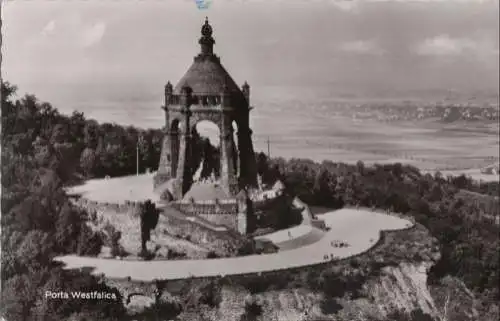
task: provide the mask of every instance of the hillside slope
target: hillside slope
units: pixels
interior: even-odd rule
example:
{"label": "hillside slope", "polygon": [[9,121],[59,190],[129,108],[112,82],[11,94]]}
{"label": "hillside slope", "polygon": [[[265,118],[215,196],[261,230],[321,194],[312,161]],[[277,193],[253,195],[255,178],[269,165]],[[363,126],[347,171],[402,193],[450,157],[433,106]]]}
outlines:
{"label": "hillside slope", "polygon": [[[496,320],[498,311],[483,311],[477,300],[461,281],[453,277],[445,277],[437,284],[430,284],[428,280],[429,269],[440,259],[439,247],[436,240],[420,224],[412,229],[385,233],[383,242],[375,249],[357,257],[335,262],[331,262],[295,272],[289,271],[275,275],[258,277],[248,280],[233,278],[222,281],[218,295],[219,305],[210,307],[202,302],[194,302],[181,313],[176,320],[191,321],[250,321],[387,321],[435,321]],[[181,298],[186,298],[185,294],[177,293]]]}

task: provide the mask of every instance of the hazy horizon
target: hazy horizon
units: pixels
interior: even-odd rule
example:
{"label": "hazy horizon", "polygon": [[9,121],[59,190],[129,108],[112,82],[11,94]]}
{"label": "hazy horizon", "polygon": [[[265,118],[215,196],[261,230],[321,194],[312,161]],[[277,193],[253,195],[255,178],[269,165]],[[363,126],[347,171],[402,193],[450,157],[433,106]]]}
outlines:
{"label": "hazy horizon", "polygon": [[[424,168],[473,167],[483,162],[484,157],[498,154],[497,132],[443,131],[442,124],[418,123],[393,124],[376,121],[356,121],[347,115],[339,115],[335,106],[386,101],[416,100],[429,103],[446,100],[450,102],[498,103],[499,70],[498,1],[448,0],[389,1],[375,0],[341,1],[327,0],[247,1],[213,0],[210,9],[198,10],[194,0],[159,0],[104,2],[90,1],[11,1],[3,5],[3,79],[18,86],[18,96],[33,92],[41,101],[47,101],[65,115],[78,110],[88,118],[144,128],[164,127],[163,90],[166,81],[176,84],[189,67],[199,50],[200,29],[207,15],[214,30],[215,52],[236,82],[241,85],[246,81],[251,85],[251,105],[255,106],[250,117],[255,151],[267,150],[267,142],[271,139],[271,156],[306,157],[319,161],[326,159],[346,162],[403,161]],[[202,130],[209,138],[219,136],[217,129],[209,126]],[[478,136],[483,142],[478,150]]]}
{"label": "hazy horizon", "polygon": [[140,1],[100,2],[90,1],[53,2],[9,1],[2,4],[3,28],[3,79],[18,86],[20,95],[32,93],[65,112],[84,107],[85,112],[111,104],[125,104],[156,109],[162,104],[162,90],[167,80],[176,83],[188,68],[199,49],[197,42],[204,17],[209,16],[216,40],[215,51],[237,83],[249,82],[255,102],[277,99],[283,100],[348,99],[443,99],[451,93],[461,99],[488,97],[494,100],[498,95],[499,56],[498,1],[437,0],[408,2],[394,1],[250,1],[214,0],[208,10],[198,10],[194,1]]}

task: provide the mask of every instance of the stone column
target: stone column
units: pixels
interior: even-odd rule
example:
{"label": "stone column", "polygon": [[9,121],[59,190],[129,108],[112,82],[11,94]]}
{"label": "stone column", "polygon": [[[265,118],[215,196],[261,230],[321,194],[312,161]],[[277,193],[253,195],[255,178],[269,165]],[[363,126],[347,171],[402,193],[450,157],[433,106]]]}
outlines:
{"label": "stone column", "polygon": [[169,117],[168,108],[165,106],[160,107],[164,110],[165,116],[165,125],[163,129],[163,136],[161,152],[157,173],[154,178],[154,187],[155,189],[162,184],[169,180],[172,176],[171,167],[172,167],[171,144],[171,140],[169,124]]}
{"label": "stone column", "polygon": [[189,115],[186,113],[184,124],[179,134],[180,141],[178,153],[177,167],[175,175],[176,179],[175,195],[173,196],[177,199],[181,199],[183,196],[189,189],[192,183],[192,173],[190,169],[191,155],[190,157],[191,145],[191,138],[192,140],[189,124]]}
{"label": "stone column", "polygon": [[234,163],[234,150],[233,131],[231,125],[230,119],[225,118],[222,122],[223,124],[221,130],[220,142],[221,156],[220,164],[221,166],[221,178],[222,184],[228,194],[232,195],[236,195],[238,191],[238,185]]}
{"label": "stone column", "polygon": [[241,126],[243,127],[238,129],[238,144],[240,152],[239,158],[240,160],[240,175],[242,182],[245,186],[257,187],[257,172],[255,155],[251,136],[252,134],[252,130],[246,126]]}
{"label": "stone column", "polygon": [[181,97],[181,102],[183,118],[181,121],[179,136],[179,142],[177,165],[173,190],[175,199],[182,199],[183,196],[187,191],[191,185],[192,178],[190,168],[189,169],[191,159],[190,155],[191,147],[191,131],[190,124],[191,110],[190,112],[191,97],[192,89],[186,85],[182,88]]}
{"label": "stone column", "polygon": [[165,99],[165,105],[160,108],[164,111],[165,117],[165,125],[163,129],[164,136],[163,138],[160,159],[157,172],[153,180],[153,185],[154,189],[166,182],[172,178],[173,159],[172,150],[172,139],[169,126],[170,126],[169,112],[168,108],[172,103],[173,87],[171,83],[167,82],[164,89]]}

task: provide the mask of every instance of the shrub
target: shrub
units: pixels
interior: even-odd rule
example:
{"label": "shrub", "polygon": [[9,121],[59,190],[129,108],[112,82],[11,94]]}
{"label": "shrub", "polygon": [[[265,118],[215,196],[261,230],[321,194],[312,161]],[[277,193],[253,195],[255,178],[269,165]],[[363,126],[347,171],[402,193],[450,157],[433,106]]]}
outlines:
{"label": "shrub", "polygon": [[104,236],[100,233],[92,231],[88,226],[84,225],[79,236],[77,247],[77,251],[78,255],[87,256],[97,256],[101,251],[102,247],[104,244]]}
{"label": "shrub", "polygon": [[335,314],[343,308],[341,304],[339,304],[337,300],[333,298],[323,298],[321,302],[320,303],[320,308],[323,314]]}
{"label": "shrub", "polygon": [[237,251],[237,255],[240,256],[244,256],[248,255],[257,254],[256,250],[255,241],[251,239],[245,239],[238,249]]}
{"label": "shrub", "polygon": [[148,307],[134,317],[143,320],[169,320],[174,318],[178,316],[182,311],[182,307],[179,303],[175,302],[168,302],[160,301]]}
{"label": "shrub", "polygon": [[211,251],[207,253],[207,259],[212,259],[220,257],[213,251]]}
{"label": "shrub", "polygon": [[172,249],[168,249],[167,256],[168,259],[171,259],[184,258],[188,255],[187,254],[183,252],[178,252]]}
{"label": "shrub", "polygon": [[349,261],[351,267],[355,268],[359,268],[361,265],[361,260],[357,257],[355,257],[351,259],[350,262]]}
{"label": "shrub", "polygon": [[218,308],[221,302],[222,302],[221,289],[220,285],[216,282],[212,281],[210,284],[200,289],[201,294],[200,303],[205,304],[211,307],[212,308]]}
{"label": "shrub", "polygon": [[265,276],[253,276],[246,278],[242,281],[242,285],[252,294],[254,294],[264,292],[270,287],[271,283],[270,279],[269,281]]}
{"label": "shrub", "polygon": [[256,300],[255,298],[252,298],[245,301],[245,314],[244,312],[245,320],[252,318],[255,318],[261,316],[263,312],[263,308],[261,303]]}

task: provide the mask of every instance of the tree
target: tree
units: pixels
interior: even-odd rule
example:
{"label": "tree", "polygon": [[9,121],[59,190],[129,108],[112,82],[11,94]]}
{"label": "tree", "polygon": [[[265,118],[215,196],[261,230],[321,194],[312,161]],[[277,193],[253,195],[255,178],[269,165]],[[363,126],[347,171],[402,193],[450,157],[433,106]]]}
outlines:
{"label": "tree", "polygon": [[32,290],[36,287],[32,283],[30,277],[26,274],[18,274],[4,281],[2,285],[1,301],[2,305],[2,314],[9,320],[28,320],[31,315],[31,310],[36,300],[36,292]]}
{"label": "tree", "polygon": [[241,315],[240,320],[241,321],[251,321],[255,320],[260,316],[262,315],[263,311],[262,303],[258,301],[258,300],[254,298],[250,298],[245,301],[245,312]]}
{"label": "tree", "polygon": [[98,164],[97,163],[96,151],[93,149],[89,148],[85,148],[82,153],[80,159],[80,166],[82,170],[84,175],[87,177],[92,177],[92,174],[94,174]]}
{"label": "tree", "polygon": [[50,263],[54,253],[52,252],[53,243],[50,239],[49,234],[39,230],[30,230],[27,234],[20,245],[16,252],[16,256],[18,259],[19,264],[22,270],[32,269],[37,269]]}
{"label": "tree", "polygon": [[53,145],[57,144],[61,144],[65,142],[69,135],[68,128],[63,124],[59,123],[54,126],[51,133],[50,142]]}
{"label": "tree", "polygon": [[315,203],[318,204],[318,203],[327,204],[330,206],[333,205],[335,189],[335,185],[331,183],[332,175],[329,174],[326,169],[322,168],[317,174],[315,178],[314,183],[313,192],[315,196]]}
{"label": "tree", "polygon": [[[79,127],[69,128],[70,118],[60,114],[47,103],[41,103],[33,96],[27,96],[14,102],[15,87],[2,82],[2,173],[1,177],[2,191],[2,253],[1,276],[3,281],[1,296],[2,316],[9,320],[30,320],[34,318],[52,320],[67,320],[70,314],[84,310],[89,311],[89,315],[94,315],[92,311],[97,311],[98,317],[93,319],[106,320],[113,316],[116,320],[121,318],[123,309],[120,300],[109,305],[100,301],[89,301],[84,304],[71,300],[45,300],[43,289],[52,291],[64,288],[71,290],[100,290],[104,287],[93,276],[80,272],[63,272],[51,261],[55,255],[78,252],[82,254],[98,254],[102,241],[99,235],[92,233],[84,220],[85,212],[73,206],[65,192],[64,187],[71,183],[72,177],[78,169],[74,166],[80,157],[81,148],[79,140],[69,137],[69,132],[78,133],[82,128],[83,115],[72,115],[80,122]],[[105,287],[107,292],[114,290]]]}
{"label": "tree", "polygon": [[221,288],[220,283],[219,285],[217,281],[211,281],[208,285],[201,289],[200,291],[202,295],[200,299],[200,302],[209,306],[212,308],[217,308],[220,304],[222,300],[221,292]]}
{"label": "tree", "polygon": [[147,253],[146,242],[150,240],[150,231],[155,228],[158,222],[159,218],[159,212],[156,208],[156,205],[149,200],[147,200],[140,205],[140,210],[141,232],[141,248],[144,253]]}
{"label": "tree", "polygon": [[261,176],[263,177],[269,170],[268,158],[267,157],[265,153],[261,152],[260,151],[257,155],[257,167],[257,173]]}
{"label": "tree", "polygon": [[77,244],[77,254],[84,256],[88,255],[89,256],[93,256],[98,255],[101,251],[103,243],[103,240],[101,235],[92,231],[91,228],[86,225],[83,225],[79,235],[79,238]]}

